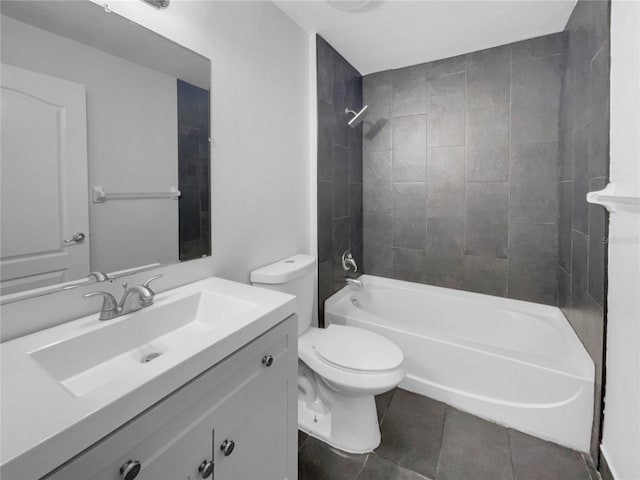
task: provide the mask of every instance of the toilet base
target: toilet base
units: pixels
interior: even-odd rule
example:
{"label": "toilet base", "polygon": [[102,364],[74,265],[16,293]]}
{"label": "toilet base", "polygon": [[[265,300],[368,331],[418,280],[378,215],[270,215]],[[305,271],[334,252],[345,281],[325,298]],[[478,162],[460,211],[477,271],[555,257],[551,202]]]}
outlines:
{"label": "toilet base", "polygon": [[324,403],[329,406],[322,412],[313,405],[309,405],[303,394],[299,394],[298,401],[298,425],[300,430],[342,451],[358,454],[369,453],[379,446],[381,438],[374,396],[372,394],[352,396],[331,390],[323,384],[320,388]]}

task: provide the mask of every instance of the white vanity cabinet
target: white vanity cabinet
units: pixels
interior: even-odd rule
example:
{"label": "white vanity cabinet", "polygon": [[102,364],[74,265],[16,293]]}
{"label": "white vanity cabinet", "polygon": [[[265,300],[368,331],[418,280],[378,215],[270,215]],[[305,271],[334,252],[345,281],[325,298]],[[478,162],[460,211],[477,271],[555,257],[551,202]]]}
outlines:
{"label": "white vanity cabinet", "polygon": [[193,480],[204,478],[231,480],[269,480],[294,479],[297,475],[297,319],[294,314],[223,360],[44,478],[48,480],[174,480]]}

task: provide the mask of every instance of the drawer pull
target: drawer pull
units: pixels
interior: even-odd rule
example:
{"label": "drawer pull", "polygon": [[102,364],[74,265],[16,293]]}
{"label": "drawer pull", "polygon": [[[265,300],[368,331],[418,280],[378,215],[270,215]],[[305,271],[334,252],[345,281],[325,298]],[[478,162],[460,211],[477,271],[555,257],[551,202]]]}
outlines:
{"label": "drawer pull", "polygon": [[229,456],[233,451],[235,446],[235,442],[232,440],[225,440],[221,445],[220,450],[221,448],[221,450],[225,456]]}
{"label": "drawer pull", "polygon": [[200,473],[202,478],[205,479],[211,476],[213,472],[214,468],[214,463],[211,461],[204,460],[200,465],[198,469]]}
{"label": "drawer pull", "polygon": [[262,364],[267,367],[273,366],[274,360],[273,356],[269,355],[265,355],[262,359]]}
{"label": "drawer pull", "polygon": [[139,473],[141,469],[141,465],[139,461],[130,460],[123,464],[120,468],[120,473],[122,480],[134,480]]}

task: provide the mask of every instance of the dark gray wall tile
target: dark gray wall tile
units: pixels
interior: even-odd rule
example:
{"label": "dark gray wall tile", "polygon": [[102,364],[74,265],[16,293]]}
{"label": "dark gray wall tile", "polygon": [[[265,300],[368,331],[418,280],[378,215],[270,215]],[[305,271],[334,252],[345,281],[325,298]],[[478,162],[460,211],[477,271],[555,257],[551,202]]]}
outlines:
{"label": "dark gray wall tile", "polygon": [[482,51],[467,56],[466,144],[467,150],[467,181],[506,181],[508,176],[509,112],[510,69],[510,49],[505,47]]}
{"label": "dark gray wall tile", "polygon": [[466,59],[465,55],[460,55],[458,56],[435,61],[426,64],[426,74],[427,78],[434,78],[466,71]]}
{"label": "dark gray wall tile", "polygon": [[323,325],[323,301],[344,284],[339,255],[346,249],[351,248],[358,261],[362,262],[362,150],[363,134],[361,125],[353,130],[347,126],[344,109],[346,104],[353,108],[359,108],[362,103],[362,76],[319,36],[317,45],[318,121],[318,136],[317,195],[318,251],[319,325]]}
{"label": "dark gray wall tile", "polygon": [[349,167],[349,183],[353,184],[355,183],[363,183],[363,151],[362,142],[363,128],[361,123],[361,125],[351,130],[350,137],[350,145],[349,152],[350,150]]}
{"label": "dark gray wall tile", "polygon": [[319,100],[322,100],[331,104],[333,101],[333,60],[334,50],[325,40],[316,35],[317,61],[317,95]]}
{"label": "dark gray wall tile", "polygon": [[318,207],[317,214],[318,222],[317,226],[318,230],[318,261],[321,262],[331,258],[332,246],[332,225],[333,221],[332,212],[332,187],[331,182],[318,182]]}
{"label": "dark gray wall tile", "polygon": [[372,275],[376,275],[386,277],[392,277],[392,237],[393,223],[391,214],[383,215],[370,214],[365,211],[363,221],[363,247],[364,271]]}
{"label": "dark gray wall tile", "polygon": [[343,252],[349,249],[350,237],[349,230],[350,226],[349,217],[344,217],[333,220],[333,242],[332,255],[333,263],[334,291],[336,291],[343,287],[345,283],[344,281],[345,273],[342,268],[341,259]]}
{"label": "dark gray wall tile", "polygon": [[332,181],[333,165],[332,161],[333,155],[333,126],[334,122],[333,107],[325,101],[319,99],[318,104],[318,152],[317,163],[318,181]]}
{"label": "dark gray wall tile", "polygon": [[552,140],[559,138],[559,115],[563,59],[561,55],[543,57],[532,59],[528,57],[522,58],[514,55],[512,63],[511,98],[511,144],[538,141]]}
{"label": "dark gray wall tile", "polygon": [[511,463],[508,432],[506,428],[452,408],[448,407],[445,423],[437,479],[442,480],[478,480],[482,479],[501,480],[512,480],[512,468]]}
{"label": "dark gray wall tile", "polygon": [[609,96],[610,86],[609,73],[610,69],[608,52],[600,51],[592,62],[591,87],[591,95],[592,113],[589,125],[588,169],[590,178],[603,177],[608,174],[609,156]]}
{"label": "dark gray wall tile", "polygon": [[350,184],[350,249],[352,254],[361,271],[362,268],[363,256],[363,211],[362,207],[363,197],[363,184]]}
{"label": "dark gray wall tile", "polygon": [[460,145],[464,145],[465,139],[465,99],[466,73],[461,73],[429,79],[427,83],[427,146],[432,147]]}
{"label": "dark gray wall tile", "polygon": [[427,158],[426,151],[403,150],[394,150],[392,162],[393,164],[393,182],[424,182],[426,178]]}
{"label": "dark gray wall tile", "polygon": [[509,435],[513,468],[513,480],[565,479],[580,480],[591,480],[581,453],[542,440],[520,432],[510,429]]}
{"label": "dark gray wall tile", "polygon": [[572,267],[571,271],[572,281],[572,297],[574,306],[580,306],[580,304],[585,302],[588,295],[588,244],[589,240],[587,235],[585,235],[580,232],[572,230]]}
{"label": "dark gray wall tile", "polygon": [[393,150],[397,151],[401,150],[415,152],[426,152],[426,115],[413,115],[393,118]]}
{"label": "dark gray wall tile", "polygon": [[365,87],[363,90],[363,100],[364,104],[368,105],[368,111],[366,119],[366,124],[363,124],[363,148],[365,152],[372,151],[386,151],[391,149],[391,127],[392,87],[390,84],[376,87]]}
{"label": "dark gray wall tile", "polygon": [[512,145],[510,159],[510,221],[515,222],[558,222],[558,141],[531,143],[519,145]]}
{"label": "dark gray wall tile", "polygon": [[393,82],[393,70],[385,70],[387,71],[378,72],[367,75],[363,77],[363,89],[372,88],[376,88],[382,86],[391,86]]}
{"label": "dark gray wall tile", "polygon": [[571,307],[571,278],[568,272],[561,267],[559,267],[558,272],[558,305],[562,310],[567,309]]}
{"label": "dark gray wall tile", "polygon": [[573,180],[574,170],[574,89],[569,89],[561,98],[560,121],[560,179],[564,181],[567,180]]}
{"label": "dark gray wall tile", "polygon": [[586,234],[588,233],[588,205],[586,201],[586,195],[589,190],[589,183],[587,159],[588,143],[588,127],[584,126],[576,130],[575,135],[575,168],[573,188],[572,228]]}
{"label": "dark gray wall tile", "polygon": [[426,249],[427,257],[431,259],[446,258],[457,258],[462,257],[464,250],[464,218],[441,217],[443,218],[429,218],[427,226],[427,236]]}
{"label": "dark gray wall tile", "polygon": [[318,297],[319,319],[319,325],[324,326],[324,301],[334,293],[333,265],[333,261],[330,257],[329,259],[321,262],[319,262],[318,271]]}
{"label": "dark gray wall tile", "polygon": [[333,149],[332,188],[332,215],[334,219],[347,216],[349,215],[349,168],[350,154],[349,149],[342,147],[338,145],[334,145]]}
{"label": "dark gray wall tile", "polygon": [[425,256],[426,282],[432,285],[450,288],[462,288],[464,276],[463,254],[464,246],[464,218],[456,218],[447,217],[443,218],[429,218],[427,222],[427,238]]}
{"label": "dark gray wall tile", "polygon": [[509,264],[508,287],[509,297],[532,302],[556,306],[558,301],[558,228],[556,224],[515,223],[510,226],[509,245]]}
{"label": "dark gray wall tile", "polygon": [[421,64],[396,70],[393,70],[393,116],[421,114],[426,113],[426,78],[425,65]]}
{"label": "dark gray wall tile", "polygon": [[367,152],[364,154],[363,169],[363,209],[369,213],[380,214],[386,214],[391,213],[393,204],[392,201],[392,178],[391,151],[384,151],[382,152]]}
{"label": "dark gray wall tile", "polygon": [[592,50],[590,55],[593,57],[602,50],[608,51],[610,47],[610,34],[609,30],[611,2],[606,0],[594,0],[589,2],[590,12],[590,18],[591,26],[590,30],[591,36],[590,42]]}
{"label": "dark gray wall tile", "polygon": [[427,217],[464,217],[465,213],[465,147],[442,147],[440,148],[429,148],[427,162],[427,200],[428,204]]}
{"label": "dark gray wall tile", "polygon": [[508,183],[468,183],[466,187],[466,206],[465,255],[488,256],[495,258],[507,259],[508,215]]}
{"label": "dark gray wall tile", "polygon": [[512,44],[512,54],[514,58],[533,58],[544,57],[556,54],[564,54],[565,40],[565,32],[561,32],[555,34],[547,35],[518,42]]}
{"label": "dark gray wall tile", "polygon": [[416,249],[423,249],[426,241],[426,185],[423,181],[419,183],[395,183],[393,194],[393,246]]}
{"label": "dark gray wall tile", "polygon": [[568,272],[571,272],[572,238],[572,213],[573,191],[573,182],[561,182],[559,186],[559,265]]}
{"label": "dark gray wall tile", "polygon": [[[604,306],[604,300],[606,275],[605,268],[607,236],[606,228],[607,220],[607,213],[605,209],[598,205],[589,205],[589,247],[588,276],[588,291],[591,296],[601,307]],[[591,190],[594,191],[600,190],[606,186],[606,180],[602,178],[591,181]]]}
{"label": "dark gray wall tile", "polygon": [[424,262],[425,260],[425,254],[424,250],[420,249],[393,248],[393,277],[397,279],[413,282],[421,283],[425,283],[426,278]]}
{"label": "dark gray wall tile", "polygon": [[464,290],[473,292],[505,297],[507,294],[507,276],[508,264],[507,260],[490,257],[485,257],[465,255],[463,263],[464,272],[463,285]]}

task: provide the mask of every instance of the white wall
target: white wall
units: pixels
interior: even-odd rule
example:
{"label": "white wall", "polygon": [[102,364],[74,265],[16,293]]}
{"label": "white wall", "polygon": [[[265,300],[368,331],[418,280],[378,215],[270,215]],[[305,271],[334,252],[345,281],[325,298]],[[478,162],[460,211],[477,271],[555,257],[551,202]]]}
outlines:
{"label": "white wall", "polygon": [[[608,273],[609,277],[608,296],[605,406],[602,451],[616,480],[636,480],[640,478],[640,232],[640,210],[633,212],[620,210],[610,215]],[[640,147],[638,134],[640,130],[640,2],[613,0],[611,14],[611,106],[610,181],[616,184],[619,195],[640,196]]]}
{"label": "white wall", "polygon": [[[103,186],[107,192],[163,191],[178,185],[177,148],[177,87],[175,78],[2,15],[2,62],[82,84],[87,88],[87,109],[89,186]],[[170,200],[136,200],[98,204],[90,203],[90,231],[91,269],[112,272],[135,266],[157,263],[172,263],[178,260],[178,202]]]}
{"label": "white wall", "polygon": [[297,252],[310,253],[309,110],[309,62],[308,37],[297,25],[270,2],[246,1],[239,2],[174,0],[166,10],[156,10],[137,0],[111,3],[111,9],[211,59],[212,64],[212,252],[215,274],[233,280],[247,282],[252,269]]}

